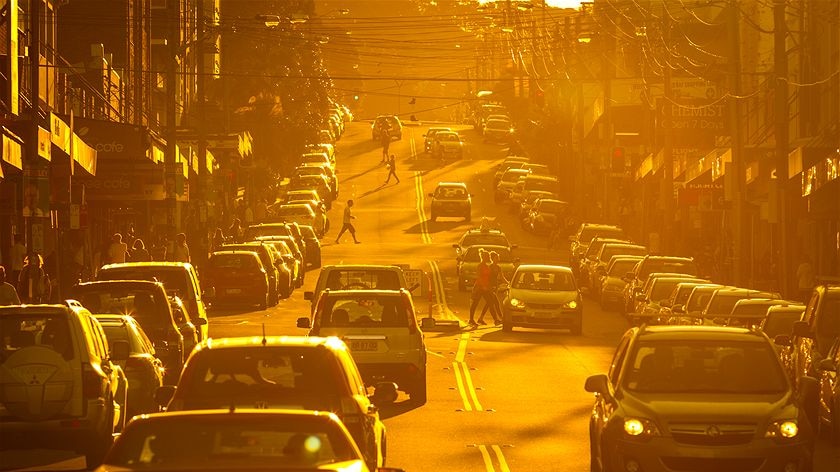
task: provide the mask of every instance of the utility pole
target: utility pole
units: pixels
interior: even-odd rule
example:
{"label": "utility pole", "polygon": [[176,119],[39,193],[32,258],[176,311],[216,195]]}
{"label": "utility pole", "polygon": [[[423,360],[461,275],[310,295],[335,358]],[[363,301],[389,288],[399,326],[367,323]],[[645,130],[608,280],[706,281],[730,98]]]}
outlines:
{"label": "utility pole", "polygon": [[[729,0],[730,57],[729,64],[730,86],[729,109],[730,113],[731,147],[732,159],[731,168],[725,171],[731,184],[731,191],[734,221],[734,241],[733,276],[730,282],[740,286],[744,286],[744,275],[746,264],[747,253],[745,249],[746,233],[744,199],[744,178],[745,174],[740,121],[741,117],[740,102],[738,98],[741,94],[740,37],[740,12],[737,0]],[[727,238],[721,237],[721,245],[727,244]],[[727,251],[722,251],[723,257],[727,256]]]}
{"label": "utility pole", "polygon": [[208,236],[208,232],[206,227],[208,208],[208,194],[205,182],[207,178],[207,168],[206,91],[206,71],[205,56],[206,46],[205,42],[207,30],[205,4],[204,0],[199,0],[196,4],[196,25],[197,29],[196,48],[197,55],[196,60],[197,71],[196,86],[196,96],[198,156],[199,161],[196,191],[193,195],[198,199],[199,240],[200,244],[198,253],[200,263],[204,263]]}
{"label": "utility pole", "polygon": [[789,115],[788,90],[788,60],[786,48],[786,40],[787,32],[786,21],[785,0],[774,0],[774,63],[775,111],[776,169],[776,185],[778,202],[777,217],[779,257],[777,267],[777,271],[780,291],[783,296],[794,293],[791,290],[791,273],[792,267],[790,249],[790,227],[788,220],[788,199],[787,195],[788,177],[789,130],[788,119]]}
{"label": "utility pole", "polygon": [[166,16],[168,51],[167,63],[166,86],[167,101],[166,106],[166,139],[167,143],[165,157],[165,192],[167,220],[167,227],[173,230],[179,229],[177,222],[176,182],[177,144],[177,95],[176,90],[177,86],[178,60],[180,37],[179,33],[180,17],[180,0],[171,0],[166,3]]}
{"label": "utility pole", "polygon": [[[40,106],[39,92],[40,88],[40,18],[42,17],[40,1],[30,1],[30,7],[29,56],[30,60],[31,102],[31,118],[32,124],[31,133],[25,158],[27,162],[23,165],[25,177],[28,171],[30,177],[29,181],[37,185],[41,180],[32,180],[38,173],[39,146]],[[33,231],[35,210],[39,202],[35,202],[35,208],[30,208],[30,213],[25,218],[25,234],[27,253],[31,253],[35,250],[33,238]],[[28,182],[24,178],[24,186]]]}
{"label": "utility pole", "polygon": [[[660,189],[661,207],[663,211],[663,218],[660,239],[660,248],[663,254],[671,254],[675,248],[673,243],[676,236],[672,231],[674,218],[674,205],[673,164],[673,134],[672,107],[674,106],[672,84],[672,68],[666,59],[663,67],[664,83],[664,98],[663,117],[667,126],[663,127],[663,173],[662,188]],[[667,45],[670,39],[670,23],[668,14],[662,15],[663,37]]]}

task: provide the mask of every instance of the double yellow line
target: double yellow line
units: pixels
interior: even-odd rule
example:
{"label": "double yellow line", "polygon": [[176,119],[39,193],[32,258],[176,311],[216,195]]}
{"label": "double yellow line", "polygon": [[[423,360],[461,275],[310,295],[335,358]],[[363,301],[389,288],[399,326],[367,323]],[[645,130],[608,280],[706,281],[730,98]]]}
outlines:
{"label": "double yellow line", "polygon": [[498,462],[500,472],[510,472],[510,469],[507,464],[504,456],[501,447],[497,445],[477,445],[484,461],[487,472],[495,472],[496,470],[493,460],[491,456],[491,450],[494,454]]}
{"label": "double yellow line", "polygon": [[431,238],[428,229],[428,225],[425,210],[424,192],[422,182],[422,175],[419,171],[415,171],[415,181],[416,203],[416,207],[420,225],[421,238],[424,244],[431,244]]}
{"label": "double yellow line", "polygon": [[453,370],[455,374],[457,387],[460,395],[463,402],[465,411],[483,411],[483,407],[479,401],[474,387],[469,369],[465,361],[466,347],[470,337],[470,333],[462,333],[455,360],[453,363]]}

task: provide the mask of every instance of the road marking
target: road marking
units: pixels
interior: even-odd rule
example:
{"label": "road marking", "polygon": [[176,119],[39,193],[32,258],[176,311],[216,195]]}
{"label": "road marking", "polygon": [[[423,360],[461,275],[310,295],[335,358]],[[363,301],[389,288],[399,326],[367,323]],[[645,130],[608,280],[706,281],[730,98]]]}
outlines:
{"label": "road marking", "polygon": [[507,464],[501,448],[500,446],[496,445],[492,445],[492,449],[495,453],[497,458],[500,465],[500,472],[511,472]]}
{"label": "road marking", "polygon": [[486,445],[479,445],[478,448],[481,454],[485,464],[486,470],[489,472],[495,472],[495,468],[492,459]]}
{"label": "road marking", "polygon": [[457,387],[458,391],[463,403],[465,411],[472,411],[473,409],[466,394],[463,381],[460,366],[463,364],[460,362],[453,362],[453,370],[455,374]]}
{"label": "road marking", "polygon": [[411,132],[409,141],[410,145],[410,156],[413,160],[417,157],[416,146],[416,142],[414,136],[414,131],[412,130],[411,129],[410,134]]}
{"label": "road marking", "polygon": [[[466,363],[465,359],[467,344],[470,338],[470,333],[462,333],[461,336],[454,364],[456,371],[456,380],[463,399],[468,394],[473,403],[475,411],[483,411],[483,407],[479,401],[477,395],[476,390],[473,384],[469,368]],[[463,378],[463,385],[460,376],[457,372],[459,367],[462,372]],[[472,411],[469,407],[466,411]]]}
{"label": "road marking", "polygon": [[421,238],[424,244],[431,244],[431,238],[429,234],[427,220],[424,207],[425,207],[424,196],[422,181],[422,175],[419,171],[415,171],[415,187],[417,211],[420,227]]}
{"label": "road marking", "polygon": [[436,302],[440,312],[440,317],[443,319],[447,319],[461,322],[451,311],[448,306],[441,273],[436,261],[428,261],[431,268],[432,278],[434,285],[433,290]]}
{"label": "road marking", "polygon": [[456,357],[456,362],[465,362],[466,347],[468,342],[470,338],[470,333],[462,333],[457,352]]}

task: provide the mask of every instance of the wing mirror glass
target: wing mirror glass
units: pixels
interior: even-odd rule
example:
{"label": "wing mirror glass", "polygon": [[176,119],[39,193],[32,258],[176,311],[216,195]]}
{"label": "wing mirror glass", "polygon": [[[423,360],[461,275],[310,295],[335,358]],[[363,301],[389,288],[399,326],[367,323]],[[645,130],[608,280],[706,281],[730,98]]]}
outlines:
{"label": "wing mirror glass", "polygon": [[587,392],[596,393],[604,395],[608,395],[609,393],[608,379],[606,374],[598,374],[590,376],[586,379],[584,388]]}
{"label": "wing mirror glass", "polygon": [[425,331],[433,330],[434,329],[436,325],[436,320],[431,317],[421,318],[421,329]]}
{"label": "wing mirror glass", "polygon": [[379,382],[375,384],[373,396],[372,394],[371,399],[376,403],[392,403],[397,400],[398,395],[397,391],[398,385],[392,382]]}
{"label": "wing mirror glass", "polygon": [[203,326],[208,324],[208,320],[204,318],[198,318],[192,322],[196,326]]}
{"label": "wing mirror glass", "polygon": [[312,301],[314,298],[314,292],[309,291],[305,291],[304,294],[304,300]]}
{"label": "wing mirror glass", "polygon": [[207,298],[214,298],[216,294],[215,287],[210,287],[203,292],[203,295]]}

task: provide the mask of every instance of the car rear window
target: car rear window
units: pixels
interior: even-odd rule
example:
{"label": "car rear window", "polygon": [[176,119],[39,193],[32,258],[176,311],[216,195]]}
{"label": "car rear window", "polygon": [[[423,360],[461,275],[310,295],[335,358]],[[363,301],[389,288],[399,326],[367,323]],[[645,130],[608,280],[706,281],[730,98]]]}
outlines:
{"label": "car rear window", "polygon": [[249,254],[213,254],[209,261],[209,265],[211,268],[222,269],[249,269],[254,270],[258,269],[258,264],[256,259]]}
{"label": "car rear window", "polygon": [[696,311],[703,310],[708,304],[713,292],[719,288],[717,287],[710,288],[698,287],[693,290],[686,303],[686,311]]}
{"label": "car rear window", "polygon": [[616,261],[610,266],[609,273],[610,276],[624,276],[628,272],[632,271],[635,266],[638,262],[638,260],[630,259],[621,259]]}
{"label": "car rear window", "polygon": [[312,421],[300,418],[282,419],[272,416],[254,418],[232,417],[198,418],[183,417],[150,421],[134,424],[124,432],[105,462],[112,466],[124,466],[129,469],[174,470],[198,467],[202,469],[262,469],[268,465],[279,470],[314,470],[332,463],[359,459],[346,435],[339,428],[324,421]]}
{"label": "car rear window", "polygon": [[640,393],[691,394],[695,393],[712,394],[779,394],[786,391],[787,385],[783,372],[769,343],[763,342],[742,342],[722,340],[682,341],[643,341],[638,344],[624,378],[624,385],[628,390]]}
{"label": "car rear window", "polygon": [[742,293],[725,294],[717,293],[712,296],[706,309],[706,314],[711,315],[726,315],[730,314],[738,301],[741,300],[750,298],[748,294]]}
{"label": "car rear window", "polygon": [[526,178],[523,190],[526,191],[538,190],[551,192],[552,193],[559,193],[559,182],[553,179],[537,178]]}
{"label": "car rear window", "polygon": [[362,290],[380,289],[385,290],[396,290],[406,287],[401,287],[399,276],[395,270],[384,270],[372,268],[370,269],[358,270],[332,269],[328,272],[326,283],[324,288],[332,290],[363,289]]}
{"label": "car rear window", "polygon": [[254,240],[259,237],[268,236],[291,236],[291,230],[285,225],[273,225],[269,226],[251,226],[246,229],[245,234],[245,240]]}
{"label": "car rear window", "polygon": [[168,294],[180,296],[182,298],[192,298],[192,286],[188,272],[183,267],[151,267],[118,267],[103,269],[97,274],[97,280],[140,280],[157,281],[163,283],[165,289]]}
{"label": "car rear window", "polygon": [[62,355],[65,360],[70,360],[74,358],[75,354],[69,328],[68,321],[64,316],[26,313],[18,314],[4,314],[0,320],[0,340],[2,344],[0,353],[0,362],[3,362],[16,352],[31,346],[39,346],[48,348]]}
{"label": "car rear window", "polygon": [[439,187],[435,193],[435,198],[445,200],[457,200],[466,199],[467,193],[465,189],[461,187]]}
{"label": "car rear window", "polygon": [[[462,259],[466,262],[480,262],[479,250],[482,247],[474,246],[470,246],[466,251]],[[513,257],[511,252],[506,248],[497,247],[490,249],[484,249],[488,251],[494,251],[498,253],[500,262],[507,263],[513,262]]]}
{"label": "car rear window", "polygon": [[608,243],[604,245],[601,251],[600,261],[609,261],[612,256],[617,255],[637,255],[642,256],[647,254],[647,248],[640,246],[635,246],[611,244]]}
{"label": "car rear window", "polygon": [[675,273],[691,275],[697,275],[698,271],[695,263],[690,260],[662,259],[648,259],[640,268],[639,279],[643,281],[652,273],[656,272],[669,273]]}
{"label": "car rear window", "polygon": [[793,331],[793,324],[801,318],[801,311],[782,311],[768,314],[763,324],[762,329],[767,336],[771,339],[778,335],[785,334],[790,335]]}
{"label": "car rear window", "polygon": [[268,408],[288,407],[294,409],[325,410],[334,406],[335,400],[347,390],[332,352],[315,346],[254,346],[239,348],[207,349],[191,358],[178,386],[185,409],[227,408],[232,405],[253,407],[258,404]]}
{"label": "car rear window", "polygon": [[110,287],[106,285],[94,286],[79,288],[78,298],[84,307],[94,314],[129,314],[147,329],[168,327],[171,323],[170,312],[168,308],[168,301],[158,298],[159,294],[149,289],[123,287]]}
{"label": "car rear window", "polygon": [[321,327],[379,327],[384,328],[409,327],[409,312],[399,296],[379,296],[360,294],[345,297],[330,297],[324,305],[319,322]]}
{"label": "car rear window", "polygon": [[464,237],[461,243],[461,247],[467,247],[475,245],[489,245],[508,246],[509,244],[508,240],[505,235],[498,233],[467,233]]}
{"label": "car rear window", "polygon": [[824,336],[828,339],[835,337],[840,336],[840,297],[836,297],[831,295],[827,295],[820,308],[823,314],[817,320],[817,327],[821,337]]}
{"label": "car rear window", "polygon": [[621,229],[617,228],[593,227],[589,226],[582,229],[578,237],[578,241],[585,244],[589,243],[593,238],[597,237],[621,239],[625,236]]}

